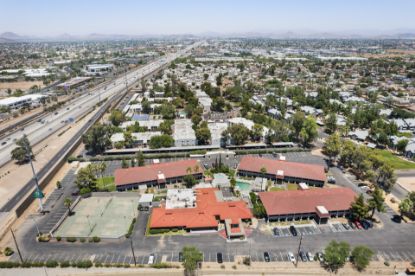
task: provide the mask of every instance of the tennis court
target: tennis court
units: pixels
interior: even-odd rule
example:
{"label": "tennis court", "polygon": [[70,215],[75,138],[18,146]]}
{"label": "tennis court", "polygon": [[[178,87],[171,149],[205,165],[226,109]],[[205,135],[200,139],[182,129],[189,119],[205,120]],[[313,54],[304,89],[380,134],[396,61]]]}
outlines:
{"label": "tennis court", "polygon": [[73,210],[74,214],[66,218],[54,234],[54,236],[67,237],[92,237],[96,236],[102,238],[118,238],[124,236],[127,232],[133,218],[137,216],[138,199],[136,196],[128,197],[118,197],[110,196],[108,197],[93,197],[82,199]]}

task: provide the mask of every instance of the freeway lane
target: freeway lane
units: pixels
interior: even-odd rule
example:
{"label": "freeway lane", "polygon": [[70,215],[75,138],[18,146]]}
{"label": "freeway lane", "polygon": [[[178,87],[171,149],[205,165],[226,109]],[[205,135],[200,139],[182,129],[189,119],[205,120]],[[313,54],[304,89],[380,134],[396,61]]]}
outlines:
{"label": "freeway lane", "polygon": [[[114,82],[113,88],[105,89],[101,96],[109,94],[110,99],[101,106],[96,114],[77,132],[75,136],[71,138],[69,142],[63,146],[45,166],[38,171],[38,176],[40,180],[47,175],[47,174],[60,159],[81,137],[104,113],[113,100],[117,100],[118,98],[124,96],[122,92],[126,84],[122,78]],[[174,54],[170,54],[133,72],[128,74],[126,78],[128,86],[129,85],[133,84],[141,78],[146,76],[172,61],[178,57],[185,55],[190,50],[198,45],[198,43],[196,43]],[[32,190],[34,190],[34,181],[33,179],[24,185],[22,189],[9,200],[0,210],[2,212],[11,212],[23,198]],[[95,105],[94,101],[87,104],[91,106]],[[91,99],[98,101],[98,95]],[[44,131],[44,128],[40,129]],[[75,109],[75,111],[80,112]],[[40,134],[40,136],[45,134]]]}
{"label": "freeway lane", "polygon": [[177,53],[168,55],[122,76],[84,95],[75,99],[70,103],[64,106],[58,110],[43,117],[40,122],[36,121],[28,125],[21,131],[14,132],[0,140],[0,144],[6,141],[6,144],[0,146],[0,167],[11,160],[10,156],[11,152],[16,146],[14,140],[21,138],[25,133],[32,145],[36,144],[65,126],[71,120],[75,121],[91,111],[96,104],[101,100],[105,98],[109,98],[120,93],[125,89],[126,85],[130,85],[147,74],[156,70],[180,56],[184,54],[192,48],[188,48]]}

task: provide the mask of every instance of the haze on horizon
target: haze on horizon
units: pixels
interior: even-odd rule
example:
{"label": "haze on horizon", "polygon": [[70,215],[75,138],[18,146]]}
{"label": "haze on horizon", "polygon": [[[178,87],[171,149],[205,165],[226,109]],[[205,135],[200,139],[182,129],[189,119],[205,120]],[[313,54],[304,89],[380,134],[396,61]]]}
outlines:
{"label": "haze on horizon", "polygon": [[94,0],[85,1],[77,0],[66,1],[46,0],[32,1],[28,0],[16,1],[0,0],[2,15],[0,19],[0,32],[14,32],[21,35],[40,36],[56,36],[64,34],[85,35],[92,33],[109,34],[139,35],[160,34],[193,34],[216,33],[221,34],[258,32],[263,33],[302,32],[300,33],[327,32],[364,34],[379,34],[387,32],[406,32],[415,30],[415,18],[412,14],[415,10],[415,1],[397,0],[393,1],[381,0],[360,0],[337,1],[321,0],[309,1],[305,0],[281,1],[253,0],[216,0],[202,1],[180,0],[163,0],[141,1],[126,0],[122,1]]}

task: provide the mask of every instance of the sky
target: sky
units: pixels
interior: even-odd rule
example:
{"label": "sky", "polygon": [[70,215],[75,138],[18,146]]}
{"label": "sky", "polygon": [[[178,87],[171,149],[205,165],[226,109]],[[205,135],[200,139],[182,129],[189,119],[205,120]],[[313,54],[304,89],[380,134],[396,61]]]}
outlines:
{"label": "sky", "polygon": [[223,34],[257,32],[349,32],[353,33],[415,30],[415,1],[407,0],[268,0],[110,0],[0,0],[0,33],[8,31],[24,35],[49,36],[60,35],[66,33],[74,35],[86,35],[91,33],[136,35],[157,34],[193,34],[216,33]]}

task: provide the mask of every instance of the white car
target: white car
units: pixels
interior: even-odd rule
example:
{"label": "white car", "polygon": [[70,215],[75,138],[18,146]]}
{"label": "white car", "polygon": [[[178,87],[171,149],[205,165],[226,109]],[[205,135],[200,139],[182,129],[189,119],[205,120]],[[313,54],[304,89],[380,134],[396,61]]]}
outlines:
{"label": "white car", "polygon": [[148,264],[151,265],[154,263],[154,254],[151,254],[149,257]]}
{"label": "white car", "polygon": [[296,261],[293,253],[292,252],[288,252],[288,256],[290,261],[294,263]]}

